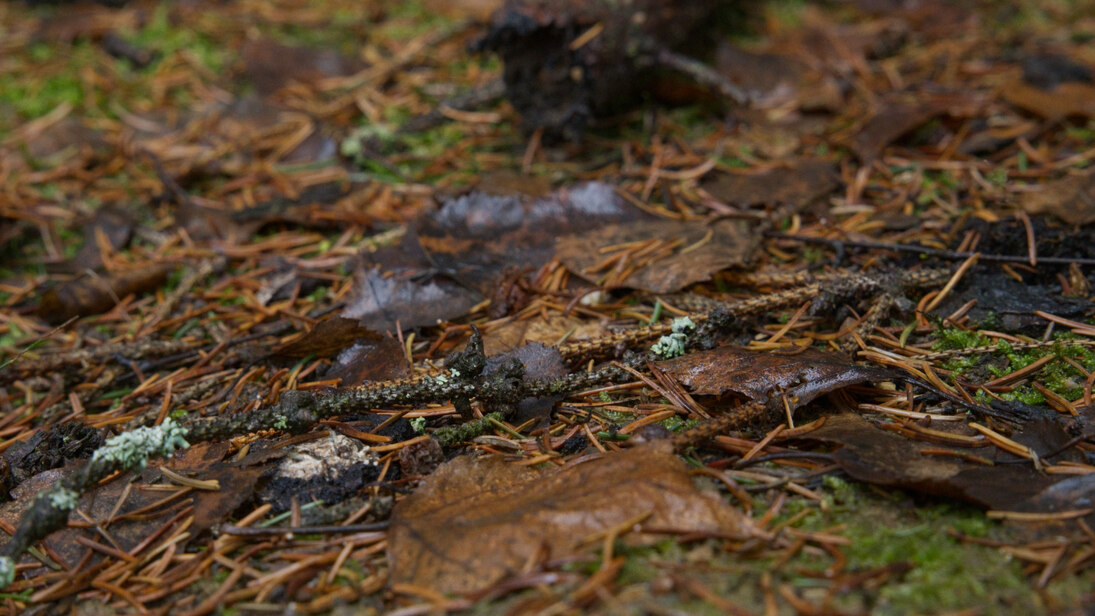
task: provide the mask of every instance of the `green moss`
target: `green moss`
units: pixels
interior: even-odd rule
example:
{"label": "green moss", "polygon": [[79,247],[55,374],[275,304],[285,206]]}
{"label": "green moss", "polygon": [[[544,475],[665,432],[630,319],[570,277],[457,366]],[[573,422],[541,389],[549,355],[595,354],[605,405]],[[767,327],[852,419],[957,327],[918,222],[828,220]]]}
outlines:
{"label": "green moss", "polygon": [[957,328],[941,328],[932,333],[936,340],[932,345],[933,350],[938,351],[969,348],[974,347],[986,346],[990,344],[990,339],[977,331],[959,329]]}
{"label": "green moss", "polygon": [[886,583],[872,599],[872,614],[913,614],[936,613],[979,607],[987,614],[1004,613],[1036,613],[1043,609],[1035,602],[1020,564],[994,548],[959,541],[946,533],[949,528],[971,537],[991,537],[1001,534],[1001,528],[977,509],[965,505],[925,504],[909,507],[904,492],[881,493],[871,488],[832,477],[825,478],[828,513],[818,513],[803,520],[803,527],[823,528],[839,522],[848,526],[842,534],[852,541],[844,550],[850,571],[907,562],[913,568],[903,576]]}
{"label": "green moss", "polygon": [[154,10],[151,17],[140,30],[123,33],[124,38],[139,47],[159,52],[161,58],[144,69],[147,72],[153,72],[162,59],[181,52],[192,54],[203,66],[219,74],[233,58],[228,46],[218,42],[214,37],[198,28],[177,26],[171,22],[170,3],[160,3]]}

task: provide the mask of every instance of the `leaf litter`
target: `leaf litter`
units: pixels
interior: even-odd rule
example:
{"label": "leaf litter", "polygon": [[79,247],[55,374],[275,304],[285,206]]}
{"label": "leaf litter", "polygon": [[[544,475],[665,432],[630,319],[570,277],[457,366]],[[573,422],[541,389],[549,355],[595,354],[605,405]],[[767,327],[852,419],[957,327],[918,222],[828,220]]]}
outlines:
{"label": "leaf litter", "polygon": [[[628,5],[513,2],[390,5],[337,0],[326,5],[132,3],[74,8],[15,3],[6,8],[0,52],[0,233],[7,256],[0,279],[0,439],[3,531],[33,540],[0,548],[16,562],[0,610],[268,611],[349,609],[417,613],[474,608],[517,613],[633,610],[808,613],[1065,612],[1092,604],[1091,290],[1088,222],[1091,65],[1082,13],[1029,1],[1019,9],[932,2],[688,7],[656,0]],[[67,493],[107,439],[140,426],[177,424],[191,430],[191,448]]]}

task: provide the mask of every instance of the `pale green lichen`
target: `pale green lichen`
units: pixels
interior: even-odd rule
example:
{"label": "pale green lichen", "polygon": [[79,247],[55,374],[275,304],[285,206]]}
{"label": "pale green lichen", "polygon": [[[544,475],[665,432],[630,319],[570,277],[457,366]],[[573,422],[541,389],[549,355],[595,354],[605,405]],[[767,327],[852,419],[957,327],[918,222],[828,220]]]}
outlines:
{"label": "pale green lichen", "polygon": [[70,511],[77,506],[80,494],[71,489],[61,486],[56,488],[49,493],[50,504],[55,509],[63,511]]}
{"label": "pale green lichen", "polygon": [[675,318],[671,325],[671,334],[661,337],[651,348],[651,352],[655,355],[668,359],[683,355],[686,349],[687,337],[688,333],[695,330],[696,324],[688,317]]}
{"label": "pale green lichen", "polygon": [[189,443],[185,439],[187,429],[168,416],[161,425],[154,427],[141,427],[118,435],[107,440],[104,446],[94,452],[92,462],[100,460],[119,462],[125,469],[144,468],[149,458],[167,456],[179,448],[189,447]]}
{"label": "pale green lichen", "polygon": [[5,556],[0,556],[0,588],[4,588],[14,582],[15,574],[15,562],[12,558]]}
{"label": "pale green lichen", "polygon": [[426,421],[427,420],[423,417],[409,419],[411,427],[412,427],[416,433],[424,433],[425,429]]}

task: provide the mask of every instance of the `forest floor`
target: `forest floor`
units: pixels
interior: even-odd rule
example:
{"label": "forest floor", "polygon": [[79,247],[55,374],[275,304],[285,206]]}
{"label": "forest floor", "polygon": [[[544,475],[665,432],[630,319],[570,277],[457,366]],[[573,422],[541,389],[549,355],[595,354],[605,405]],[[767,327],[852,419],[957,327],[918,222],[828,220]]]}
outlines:
{"label": "forest floor", "polygon": [[[528,124],[500,92],[501,59],[472,51],[498,1],[430,0],[140,0],[119,5],[0,2],[0,545],[21,528],[33,536],[1,594],[2,614],[217,613],[1084,614],[1095,608],[1095,316],[1091,277],[1095,252],[1095,6],[1092,2],[771,1],[746,9],[708,62],[749,98],[739,105],[682,75],[664,74],[630,107],[591,122],[577,141],[556,141]],[[191,443],[173,456],[98,476],[71,502],[58,496],[118,433],[155,426],[183,426]],[[27,511],[42,490],[45,500],[71,513],[56,532]]]}

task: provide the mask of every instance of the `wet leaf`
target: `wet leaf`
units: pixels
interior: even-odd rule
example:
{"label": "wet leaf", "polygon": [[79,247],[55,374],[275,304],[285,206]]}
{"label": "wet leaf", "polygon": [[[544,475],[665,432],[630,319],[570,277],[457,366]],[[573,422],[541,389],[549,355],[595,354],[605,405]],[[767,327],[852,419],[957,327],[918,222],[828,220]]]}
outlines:
{"label": "wet leaf", "polygon": [[62,323],[72,317],[95,315],[109,310],[119,301],[129,295],[138,295],[152,290],[162,284],[174,267],[173,265],[152,263],[130,270],[102,276],[89,274],[44,292],[38,308],[38,315],[52,324]]}
{"label": "wet leaf", "polygon": [[1047,119],[1062,119],[1075,116],[1088,118],[1095,117],[1095,85],[1072,82],[1060,83],[1049,89],[1044,89],[1019,80],[1000,88],[1001,94],[1006,101],[1028,112]]}
{"label": "wet leaf", "polygon": [[241,53],[245,66],[245,73],[260,94],[267,95],[274,93],[292,82],[309,82],[320,78],[350,75],[365,68],[364,63],[359,60],[341,55],[334,50],[309,48],[284,45],[268,38],[262,38],[246,42],[242,47]]}
{"label": "wet leaf", "polygon": [[271,351],[271,355],[298,359],[313,355],[320,357],[329,357],[348,346],[348,344],[360,340],[374,341],[384,337],[351,319],[335,316],[318,322],[310,329],[280,344]]}
{"label": "wet leaf", "polygon": [[449,201],[438,212],[422,217],[397,245],[362,255],[355,282],[355,295],[343,314],[378,330],[394,330],[396,319],[404,329],[435,324],[438,319],[449,319],[466,314],[469,308],[490,295],[508,268],[540,267],[553,257],[555,237],[563,234],[597,227],[613,222],[647,216],[631,206],[607,184],[595,182],[557,191],[541,199],[489,195],[477,192]]}
{"label": "wet leaf", "polygon": [[805,405],[819,396],[849,386],[887,377],[884,370],[853,364],[843,356],[810,348],[790,354],[758,353],[726,345],[710,351],[701,351],[670,360],[657,362],[657,366],[684,386],[693,394],[719,396],[731,393],[759,401],[765,401],[781,395],[786,397],[792,409]]}
{"label": "wet leaf", "polygon": [[514,349],[526,343],[541,343],[552,347],[565,337],[567,341],[591,340],[604,332],[600,324],[573,316],[551,315],[547,318],[535,318],[510,321],[483,333],[484,351],[489,356],[500,354]]}
{"label": "wet leaf", "polygon": [[697,491],[685,465],[665,447],[639,447],[553,472],[539,472],[510,465],[497,458],[479,459],[464,455],[443,465],[413,494],[397,504],[392,516],[389,544],[392,583],[410,583],[444,592],[467,592],[482,589],[522,570],[544,548],[548,553],[544,558],[557,558],[581,551],[583,540],[650,512],[645,524],[688,531],[726,533],[744,538],[753,533],[749,521],[714,494]]}
{"label": "wet leaf", "polygon": [[129,242],[136,224],[136,220],[131,212],[118,206],[105,205],[98,209],[90,219],[84,223],[84,243],[73,259],[65,265],[68,272],[79,272],[97,269],[103,264],[99,237],[101,236],[110,249],[117,250],[123,247]]}
{"label": "wet leaf", "polygon": [[722,173],[704,180],[702,186],[717,199],[731,205],[748,206],[769,204],[790,206],[797,210],[802,210],[836,189],[839,185],[834,166],[829,162],[808,160],[785,166],[780,166],[758,172],[738,173]]}
{"label": "wet leaf", "polygon": [[907,103],[896,102],[882,106],[859,130],[852,139],[851,147],[861,161],[871,161],[879,157],[884,149],[904,135],[923,125],[943,111],[940,106],[930,103]]}
{"label": "wet leaf", "polygon": [[[843,414],[827,417],[819,428],[808,433],[804,438],[843,445],[834,455],[835,460],[851,477],[873,484],[899,487],[933,495],[954,498],[990,509],[1010,510],[1025,502],[1027,507],[1039,501],[1033,499],[1064,477],[1037,472],[1030,463],[985,465],[964,460],[961,455],[974,455],[992,461],[1008,460],[1015,462],[1017,458],[990,447],[976,449],[953,447],[907,438],[879,428],[859,415]],[[937,452],[952,452],[948,455],[926,455],[925,450]],[[1058,492],[1067,492],[1071,487],[1065,486]],[[1047,499],[1044,503],[1059,502]]]}
{"label": "wet leaf", "polygon": [[[745,222],[724,220],[710,225],[700,222],[660,221],[643,221],[612,225],[560,238],[556,244],[556,256],[568,269],[594,283],[612,288],[627,287],[659,293],[675,292],[692,283],[708,280],[712,274],[727,268],[743,266],[750,260],[760,238]],[[620,258],[609,263],[614,256]]]}
{"label": "wet leaf", "polygon": [[[1080,226],[1095,222],[1095,170],[1088,170],[1085,172],[1075,173],[1053,181],[1034,187],[1028,192],[1024,192],[1020,198],[1020,205],[1023,210],[1031,214],[1051,214],[1070,224]],[[1095,91],[1091,100],[1095,101]]]}

